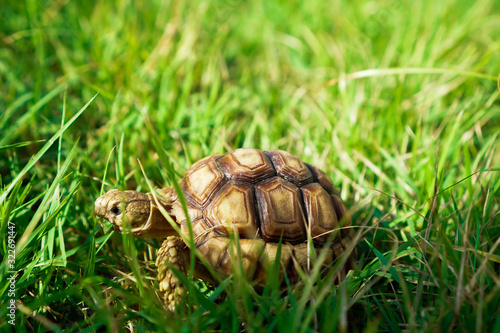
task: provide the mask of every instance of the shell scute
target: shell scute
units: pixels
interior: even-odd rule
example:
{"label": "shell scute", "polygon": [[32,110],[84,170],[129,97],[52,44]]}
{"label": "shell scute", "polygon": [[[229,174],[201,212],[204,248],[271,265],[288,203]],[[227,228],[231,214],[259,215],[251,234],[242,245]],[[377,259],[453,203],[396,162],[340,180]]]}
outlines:
{"label": "shell scute", "polygon": [[[187,221],[187,219],[181,204],[179,200],[177,200],[172,204],[172,208],[178,222],[182,224],[183,223]],[[203,217],[202,212],[201,210],[193,206],[188,203],[187,205],[187,209],[188,215],[190,219],[192,222],[197,220]]]}
{"label": "shell scute", "polygon": [[261,180],[266,179],[275,175],[274,169],[268,158],[260,151],[256,149],[245,148],[243,149],[238,149],[226,155],[219,160],[219,164],[226,176],[230,179],[252,183],[256,183]]}
{"label": "shell scute", "polygon": [[[324,249],[311,247],[307,242],[305,242],[294,246],[293,250],[294,264],[299,266],[303,270],[308,270],[317,264],[317,260],[321,259],[320,265],[323,267],[328,265],[332,263],[333,259],[333,251],[329,248]],[[314,255],[312,253],[314,250]]]}
{"label": "shell scute", "polygon": [[[213,232],[212,231],[213,229],[206,225],[205,221],[203,219],[199,219],[191,222],[191,226],[193,233],[195,246],[198,246],[206,242],[209,236],[212,236]],[[187,222],[180,223],[181,231],[185,236],[189,237],[190,233],[189,232],[189,227]]]}
{"label": "shell scute", "polygon": [[304,241],[305,237],[304,228],[306,223],[304,216],[301,202],[300,191],[294,184],[287,182],[279,177],[275,177],[267,181],[257,184],[255,190],[259,208],[259,215],[261,223],[261,228],[262,238],[268,242],[273,242],[278,243],[281,237],[283,242],[289,242],[295,244]]}
{"label": "shell scute", "polygon": [[219,267],[224,260],[226,256],[229,256],[227,249],[228,248],[229,240],[227,237],[219,236],[213,232],[209,234],[205,237],[206,241],[197,246],[197,248],[211,266],[215,268],[219,268]]}
{"label": "shell scute", "polygon": [[262,253],[260,262],[261,268],[256,271],[254,278],[258,283],[264,283],[268,278],[268,274],[269,270],[275,262],[278,256],[278,250],[280,247],[280,264],[279,262],[280,269],[279,271],[280,279],[283,279],[284,273],[290,265],[292,260],[294,246],[287,244],[269,243],[265,243],[264,251]]}
{"label": "shell scute", "polygon": [[207,163],[198,165],[188,171],[182,183],[184,191],[184,193],[188,199],[191,199],[198,208],[202,208],[206,206],[211,199],[213,195],[226,181],[224,175],[215,162],[215,160],[211,160]]}
{"label": "shell scute", "polygon": [[253,188],[248,185],[230,181],[217,193],[215,198],[210,202],[205,211],[206,221],[221,234],[227,235],[236,231],[243,238],[250,238],[259,237],[258,223],[256,220],[255,205],[254,201]]}
{"label": "shell scute", "polygon": [[301,188],[307,213],[308,221],[308,226],[311,236],[315,242],[323,243],[335,236],[330,235],[338,227],[338,219],[330,196],[324,188],[318,183],[311,183]]}
{"label": "shell scute", "polygon": [[278,175],[286,180],[291,182],[300,187],[309,183],[313,182],[313,175],[304,163],[300,159],[293,155],[287,152],[279,150],[272,150],[264,152],[271,160],[275,168]]}
{"label": "shell scute", "polygon": [[256,271],[259,259],[264,252],[265,242],[261,239],[239,239],[239,249],[235,242],[230,242],[228,246],[228,253],[230,254],[225,256],[220,265],[221,269],[227,272],[232,271],[234,266],[239,264],[238,260],[241,255],[241,267],[244,273],[250,280]]}

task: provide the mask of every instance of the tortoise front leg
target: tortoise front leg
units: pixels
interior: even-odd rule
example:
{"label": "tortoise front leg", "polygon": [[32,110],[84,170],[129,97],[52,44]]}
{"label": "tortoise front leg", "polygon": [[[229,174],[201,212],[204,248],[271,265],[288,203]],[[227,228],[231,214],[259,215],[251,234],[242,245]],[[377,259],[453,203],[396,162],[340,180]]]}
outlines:
{"label": "tortoise front leg", "polygon": [[185,275],[188,262],[187,248],[180,237],[171,236],[166,238],[158,252],[157,260],[159,288],[163,295],[163,301],[169,310],[173,311],[182,298],[185,293],[185,287],[181,285],[180,281],[169,267],[170,265]]}

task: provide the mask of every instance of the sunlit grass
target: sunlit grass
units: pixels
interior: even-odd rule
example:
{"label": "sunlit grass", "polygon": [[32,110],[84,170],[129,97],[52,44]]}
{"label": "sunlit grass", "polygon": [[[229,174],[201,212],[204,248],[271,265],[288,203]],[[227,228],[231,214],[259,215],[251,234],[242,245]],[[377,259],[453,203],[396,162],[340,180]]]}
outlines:
{"label": "sunlit grass", "polygon": [[[473,331],[500,332],[498,309],[500,302],[500,169],[500,118],[499,97],[500,7],[496,1],[353,1],[349,2],[205,1],[94,2],[5,2],[0,23],[0,219],[2,264],[0,268],[1,326],[6,329],[8,293],[8,221],[16,223],[16,329],[41,331],[58,328],[68,331],[279,331]],[[147,179],[156,187],[169,186],[174,175],[180,178],[193,162],[207,155],[226,152],[239,147],[287,150],[328,173],[353,211],[359,235],[357,270],[336,287],[330,277],[306,279],[297,287],[290,286],[284,293],[271,286],[257,293],[237,274],[214,289],[191,279],[186,304],[173,315],[165,312],[156,293],[154,259],[159,240],[137,240],[104,231],[92,212],[95,198],[111,188],[149,190]]]}

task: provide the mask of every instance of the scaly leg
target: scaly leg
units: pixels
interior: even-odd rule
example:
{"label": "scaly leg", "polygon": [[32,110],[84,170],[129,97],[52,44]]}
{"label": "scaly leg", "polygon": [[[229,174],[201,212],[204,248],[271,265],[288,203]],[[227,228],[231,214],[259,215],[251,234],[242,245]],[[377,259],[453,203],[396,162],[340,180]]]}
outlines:
{"label": "scaly leg", "polygon": [[180,237],[171,236],[166,238],[158,252],[157,260],[159,288],[163,295],[163,302],[170,311],[173,311],[180,301],[185,293],[185,287],[181,285],[181,282],[169,268],[170,265],[178,270],[183,274],[186,274],[187,258],[186,252],[187,250],[186,246]]}

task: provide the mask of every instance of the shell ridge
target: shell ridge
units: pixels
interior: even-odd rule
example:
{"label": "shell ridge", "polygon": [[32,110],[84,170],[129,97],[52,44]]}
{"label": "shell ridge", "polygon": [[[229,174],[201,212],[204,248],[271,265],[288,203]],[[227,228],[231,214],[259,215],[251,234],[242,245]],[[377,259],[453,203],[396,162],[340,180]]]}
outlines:
{"label": "shell ridge", "polygon": [[301,187],[297,186],[299,190],[297,194],[298,196],[299,210],[301,214],[303,219],[302,224],[301,222],[303,232],[306,237],[306,241],[309,241],[311,234],[310,235],[311,229],[310,231],[311,227],[309,221],[309,217],[307,212],[306,205],[304,197],[302,193]]}
{"label": "shell ridge", "polygon": [[[262,232],[261,210],[261,206],[256,194],[256,189],[254,185],[252,185],[252,194],[255,206],[255,218],[257,233],[256,231],[256,236],[261,237],[259,238],[264,239]],[[259,183],[262,182],[261,180]]]}

